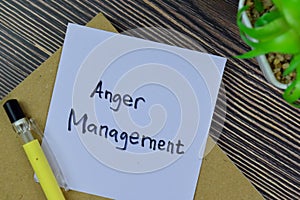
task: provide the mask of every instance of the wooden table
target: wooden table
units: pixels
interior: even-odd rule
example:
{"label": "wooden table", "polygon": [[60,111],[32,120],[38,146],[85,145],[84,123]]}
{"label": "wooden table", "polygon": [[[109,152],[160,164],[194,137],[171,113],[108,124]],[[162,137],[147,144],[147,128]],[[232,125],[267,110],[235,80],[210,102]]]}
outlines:
{"label": "wooden table", "polygon": [[[223,80],[223,85],[217,105],[211,130],[211,135],[218,140],[219,145],[266,199],[300,199],[300,111],[286,104],[281,97],[282,91],[266,82],[254,59],[248,60],[242,60],[234,59],[233,56],[245,52],[248,48],[241,40],[235,23],[238,0],[216,1],[185,0],[169,1],[158,0],[130,1],[109,0],[103,1],[90,0],[86,1],[20,1],[2,0],[0,4],[0,38],[0,100],[62,45],[65,33],[67,21],[84,25],[99,12],[103,12],[119,31],[123,31],[141,27],[159,27],[173,30],[183,33],[187,37],[179,38],[165,38],[156,31],[139,31],[134,35],[148,39],[163,41],[167,43],[193,49],[197,49],[200,45],[210,53],[226,57],[228,61]],[[225,115],[225,121],[222,120]]]}

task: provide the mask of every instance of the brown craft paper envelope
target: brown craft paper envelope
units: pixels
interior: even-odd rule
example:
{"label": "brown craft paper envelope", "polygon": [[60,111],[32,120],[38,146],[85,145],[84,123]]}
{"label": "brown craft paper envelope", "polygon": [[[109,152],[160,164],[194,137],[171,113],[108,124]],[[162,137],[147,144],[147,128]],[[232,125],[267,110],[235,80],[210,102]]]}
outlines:
{"label": "brown craft paper envelope", "polygon": [[[33,117],[40,126],[44,129],[58,65],[61,52],[61,48],[56,52],[6,97],[0,103],[0,174],[0,200],[14,200],[18,199],[31,200],[39,200],[46,199],[39,184],[34,182],[33,175],[34,173],[27,159],[22,147],[23,142],[12,129],[5,112],[2,106],[5,101],[12,98],[18,99],[27,116]],[[250,183],[235,166],[214,142],[209,138],[206,150],[210,149],[208,155],[204,157],[200,175],[195,196],[196,200],[204,199],[207,200],[248,200],[263,199],[260,195]],[[113,32],[117,31],[102,14],[98,14],[87,26],[101,29]],[[84,199],[95,200],[106,199],[104,198],[73,191],[63,192],[67,200],[72,199],[80,200]],[[184,173],[184,168],[183,171],[177,173]]]}

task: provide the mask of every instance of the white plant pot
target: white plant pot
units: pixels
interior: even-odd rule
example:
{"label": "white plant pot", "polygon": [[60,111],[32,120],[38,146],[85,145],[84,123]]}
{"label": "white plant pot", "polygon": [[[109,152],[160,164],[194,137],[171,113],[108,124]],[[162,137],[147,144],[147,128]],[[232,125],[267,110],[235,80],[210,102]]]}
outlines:
{"label": "white plant pot", "polygon": [[[271,68],[270,64],[269,64],[265,55],[260,55],[262,56],[257,56],[256,59],[264,75],[268,82],[269,82],[275,86],[282,89],[286,89],[288,85],[286,84],[280,83],[275,77]],[[249,27],[253,27],[252,26],[248,17],[246,13],[244,12],[242,16],[242,20],[245,25]],[[241,9],[245,4],[245,0],[240,0],[239,2],[238,9]]]}

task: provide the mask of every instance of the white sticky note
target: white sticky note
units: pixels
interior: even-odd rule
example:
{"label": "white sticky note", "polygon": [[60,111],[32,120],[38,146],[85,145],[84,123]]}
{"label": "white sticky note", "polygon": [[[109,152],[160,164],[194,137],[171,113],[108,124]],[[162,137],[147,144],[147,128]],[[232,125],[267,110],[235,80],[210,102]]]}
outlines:
{"label": "white sticky note", "polygon": [[122,35],[77,25],[69,23],[58,71],[45,130],[45,137],[59,164],[70,189],[119,200],[156,200],[174,199],[183,200],[193,199],[209,129],[224,68],[227,59],[212,55]]}

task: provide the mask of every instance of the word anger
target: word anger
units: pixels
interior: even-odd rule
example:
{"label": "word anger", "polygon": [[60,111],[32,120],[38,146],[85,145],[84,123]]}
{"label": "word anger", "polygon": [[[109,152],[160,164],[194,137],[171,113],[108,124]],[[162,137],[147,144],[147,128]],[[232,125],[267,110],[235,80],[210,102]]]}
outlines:
{"label": "word anger", "polygon": [[123,102],[124,105],[128,107],[132,107],[132,105],[134,109],[137,109],[139,104],[139,102],[145,102],[145,100],[143,97],[139,97],[134,99],[128,94],[124,94],[122,97],[120,94],[113,94],[111,91],[107,90],[103,91],[102,88],[102,81],[100,80],[96,87],[93,91],[90,96],[92,98],[97,94],[100,99],[104,98],[104,99],[109,101],[115,107],[110,106],[110,109],[116,112],[117,111],[118,111],[120,107],[122,102]]}

